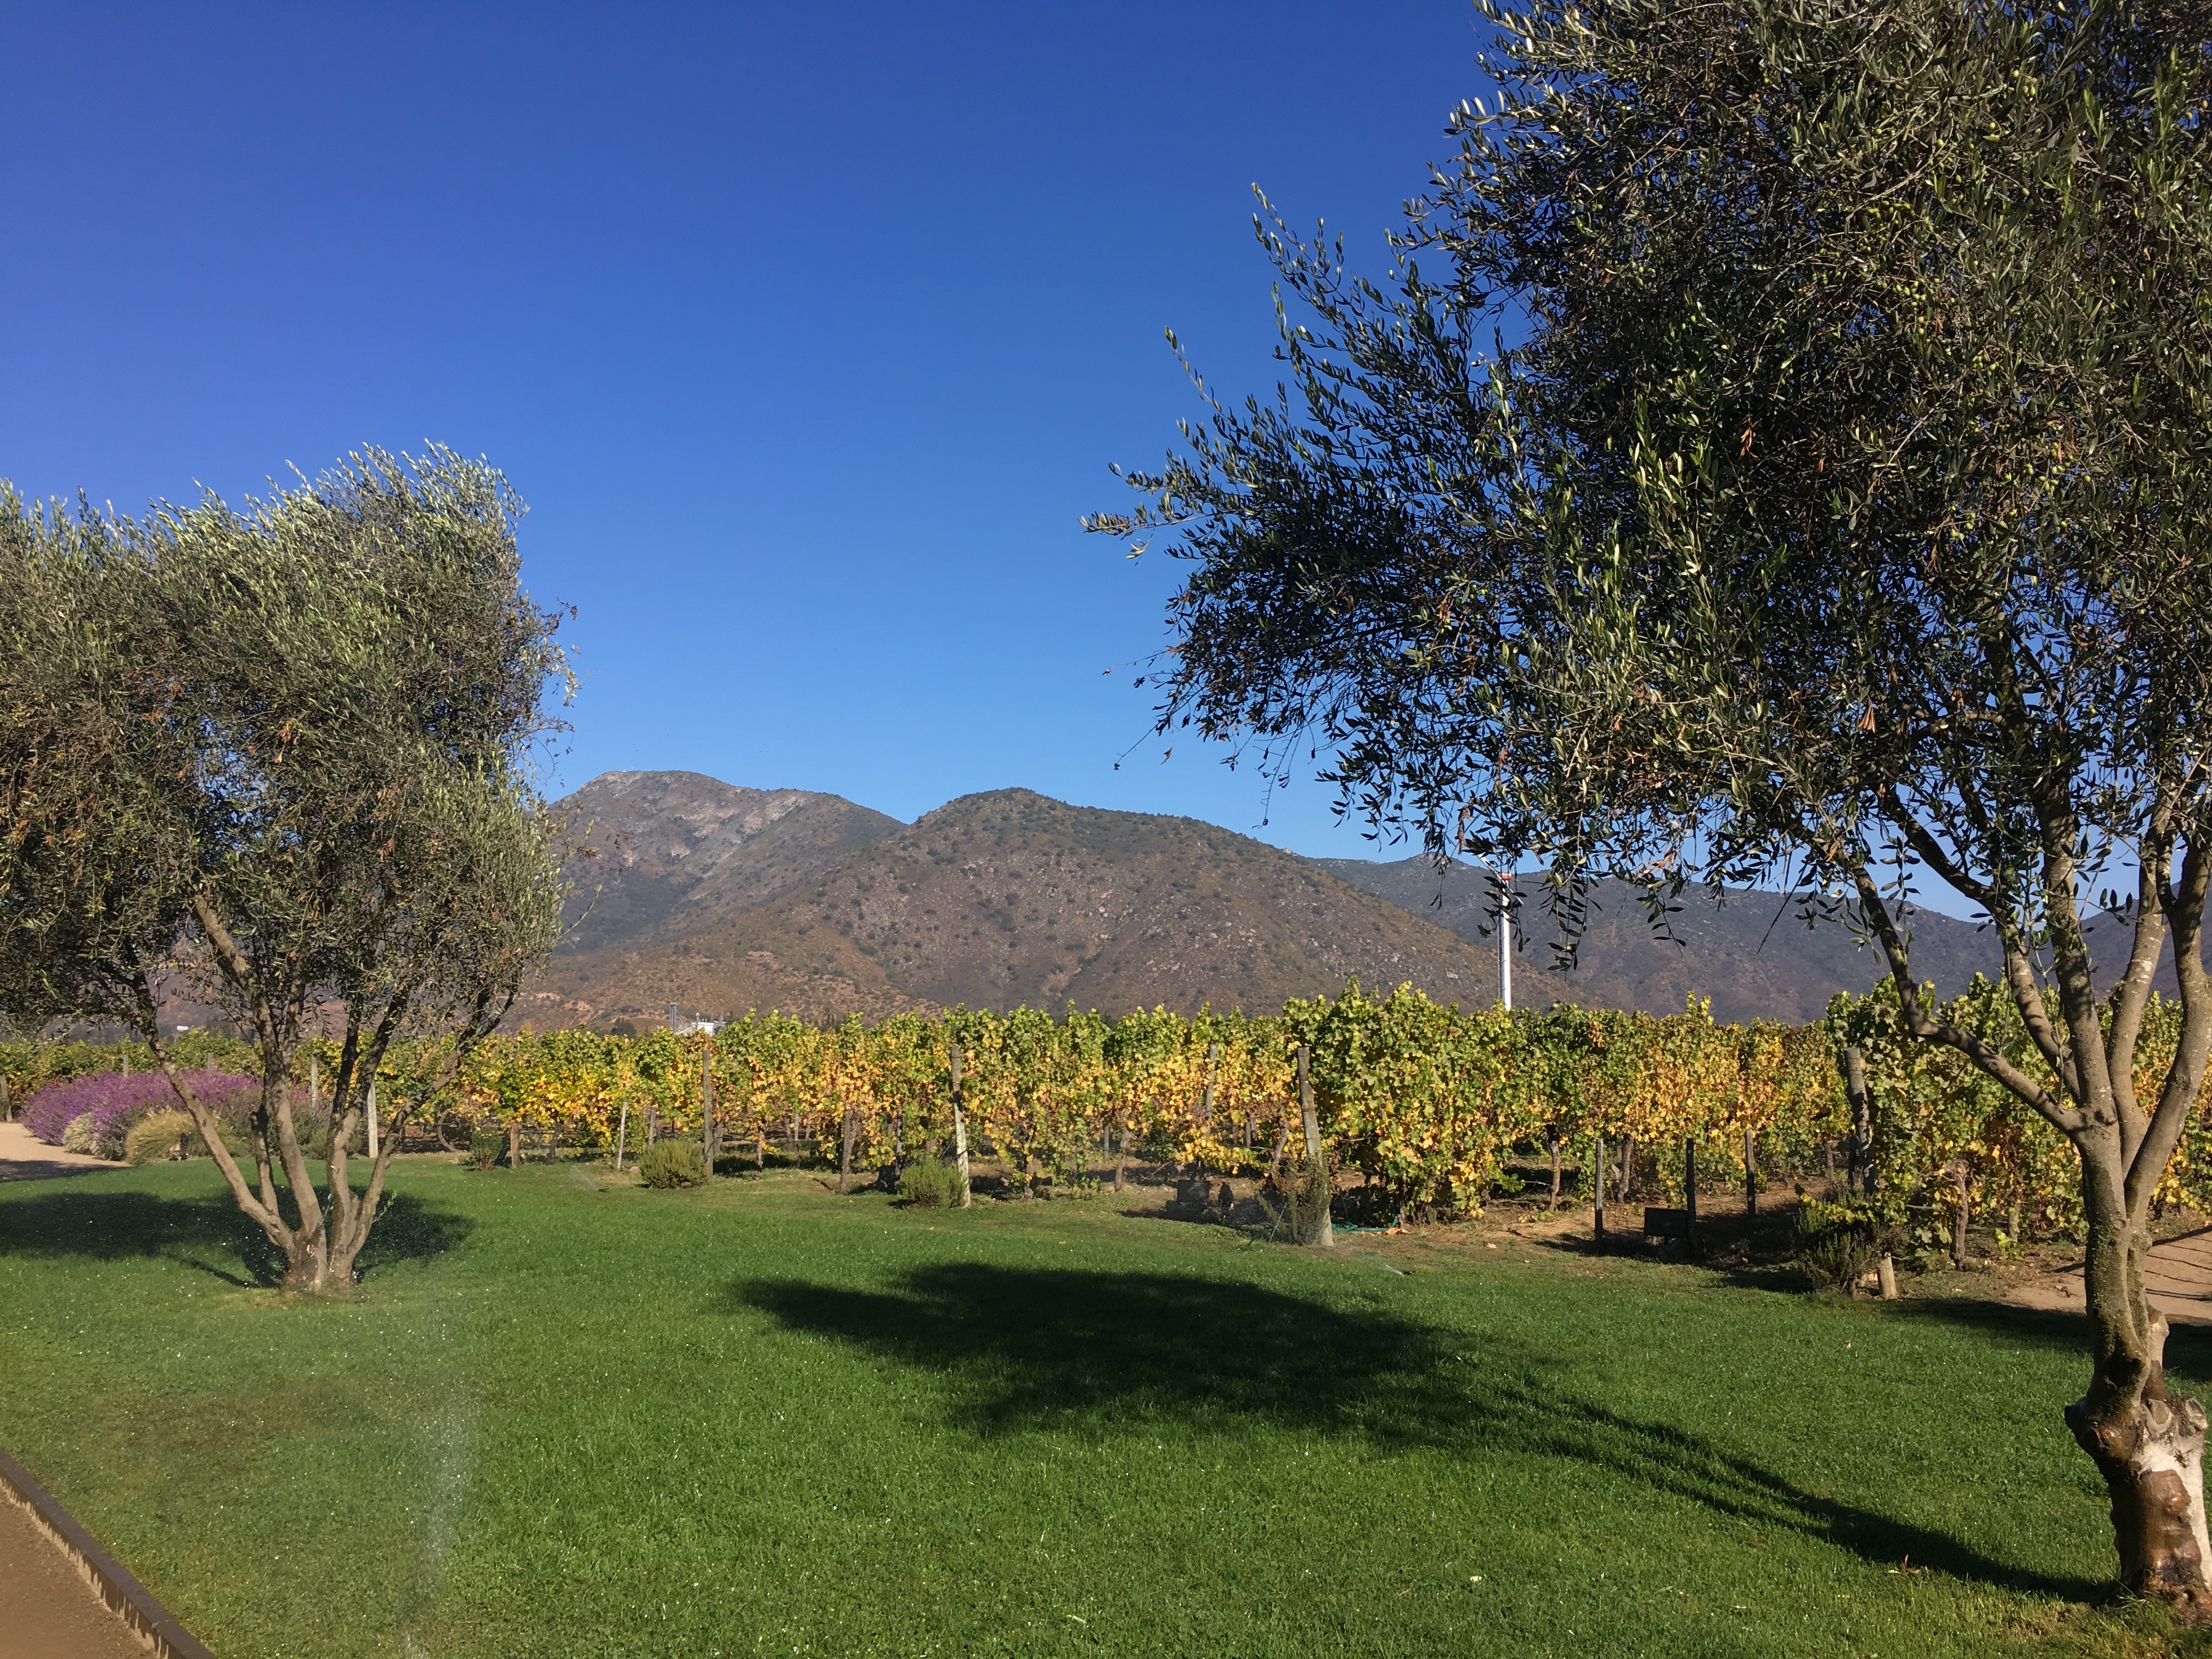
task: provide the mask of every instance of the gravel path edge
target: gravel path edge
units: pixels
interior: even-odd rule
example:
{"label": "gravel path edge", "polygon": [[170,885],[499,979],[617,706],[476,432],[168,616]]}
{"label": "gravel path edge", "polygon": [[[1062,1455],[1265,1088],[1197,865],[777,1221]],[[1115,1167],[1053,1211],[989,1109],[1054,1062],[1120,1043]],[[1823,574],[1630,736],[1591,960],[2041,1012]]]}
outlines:
{"label": "gravel path edge", "polygon": [[174,1617],[32,1476],[3,1449],[0,1448],[0,1495],[25,1508],[89,1582],[103,1601],[159,1659],[214,1659],[209,1650],[191,1635]]}

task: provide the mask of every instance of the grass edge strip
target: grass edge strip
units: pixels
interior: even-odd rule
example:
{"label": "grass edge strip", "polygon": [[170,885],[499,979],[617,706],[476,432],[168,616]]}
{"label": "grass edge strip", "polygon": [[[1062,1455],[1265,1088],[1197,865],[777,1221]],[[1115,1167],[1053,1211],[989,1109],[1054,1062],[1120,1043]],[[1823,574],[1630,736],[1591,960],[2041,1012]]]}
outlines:
{"label": "grass edge strip", "polygon": [[14,1458],[0,1448],[0,1492],[22,1506],[85,1576],[103,1601],[161,1659],[214,1659],[214,1656],[199,1642]]}

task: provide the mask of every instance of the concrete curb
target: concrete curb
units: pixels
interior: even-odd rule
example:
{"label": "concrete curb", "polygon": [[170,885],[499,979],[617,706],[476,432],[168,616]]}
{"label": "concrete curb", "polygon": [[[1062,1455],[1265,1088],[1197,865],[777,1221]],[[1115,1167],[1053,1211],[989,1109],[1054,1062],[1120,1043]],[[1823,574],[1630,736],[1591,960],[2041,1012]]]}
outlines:
{"label": "concrete curb", "polygon": [[0,1450],[0,1496],[10,1498],[28,1510],[40,1527],[55,1540],[109,1607],[159,1659],[214,1659],[209,1650],[188,1633],[172,1614],[4,1450]]}

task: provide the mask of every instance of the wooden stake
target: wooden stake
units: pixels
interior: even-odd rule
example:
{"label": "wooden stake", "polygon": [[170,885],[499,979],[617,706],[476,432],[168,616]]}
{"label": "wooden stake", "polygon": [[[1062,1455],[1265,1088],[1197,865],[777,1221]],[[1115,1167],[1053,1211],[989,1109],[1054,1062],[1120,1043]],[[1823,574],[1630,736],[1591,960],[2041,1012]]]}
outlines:
{"label": "wooden stake", "polygon": [[1757,1185],[1755,1159],[1755,1136],[1753,1129],[1747,1127],[1744,1129],[1745,1191],[1747,1216],[1756,1216]]}
{"label": "wooden stake", "polygon": [[[1304,1133],[1309,1168],[1326,1170],[1310,1078],[1309,1045],[1300,1044],[1297,1053],[1297,1068]],[[1322,1247],[1333,1247],[1333,1218],[1325,1200],[1316,1242]]]}
{"label": "wooden stake", "polygon": [[617,1173],[622,1170],[623,1153],[626,1144],[628,1101],[626,1094],[621,1103],[617,1140],[613,1167]]}
{"label": "wooden stake", "polygon": [[1870,1091],[1868,1086],[1862,1051],[1856,1045],[1842,1050],[1841,1061],[1847,1097],[1853,1113],[1853,1135],[1850,1149],[1849,1170],[1851,1182],[1862,1194],[1872,1194],[1875,1187],[1875,1174],[1873,1167]]}
{"label": "wooden stake", "polygon": [[[1202,1094],[1199,1120],[1201,1125],[1210,1126],[1214,1109],[1219,1047],[1218,1042],[1209,1042],[1207,1048],[1207,1074]],[[1202,1179],[1206,1176],[1204,1160],[1202,1156],[1194,1159],[1192,1172],[1194,1176]]]}
{"label": "wooden stake", "polygon": [[702,1051],[702,1152],[707,1180],[712,1180],[716,1147],[713,1071],[714,1045],[711,1036],[705,1040]]}
{"label": "wooden stake", "polygon": [[957,1038],[951,1045],[950,1056],[951,1091],[953,1115],[957,1167],[962,1190],[961,1208],[972,1207],[969,1150],[962,1100],[962,1054]]}
{"label": "wooden stake", "polygon": [[1952,1255],[1954,1267],[1963,1268],[1966,1264],[1968,1236],[1971,1214],[1971,1173],[1967,1161],[1961,1159],[1955,1164],[1954,1170],[1957,1190],[1957,1208],[1954,1218]]}
{"label": "wooden stake", "polygon": [[1697,1181],[1695,1152],[1696,1141],[1693,1138],[1686,1140],[1686,1252],[1693,1256],[1698,1253],[1697,1235]]}

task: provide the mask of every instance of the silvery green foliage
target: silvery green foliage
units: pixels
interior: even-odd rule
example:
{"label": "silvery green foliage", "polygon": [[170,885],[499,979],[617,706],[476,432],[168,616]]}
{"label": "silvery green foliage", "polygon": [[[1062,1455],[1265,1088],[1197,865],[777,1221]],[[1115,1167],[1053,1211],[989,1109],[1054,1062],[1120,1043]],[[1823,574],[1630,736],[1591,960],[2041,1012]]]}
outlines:
{"label": "silvery green foliage", "polygon": [[[1273,775],[1318,763],[1351,811],[1494,866],[1543,860],[1569,936],[1592,876],[1642,883],[1658,926],[1687,880],[1788,885],[1807,921],[1842,915],[1880,942],[1911,1036],[1955,1048],[2069,1138],[2082,1163],[2094,1380],[2069,1421],[2107,1474],[2130,1588],[2212,1610],[2196,1550],[2168,1549],[2137,1460],[2200,1455],[2204,1414],[2146,1413],[2166,1330],[2142,1294],[2139,1247],[2212,1051],[2212,993],[2201,941],[2212,857],[2212,69],[2202,6],[2157,0],[2028,8],[1990,0],[1478,0],[1492,27],[1497,106],[1469,103],[1379,283],[1268,214],[1258,228],[1281,276],[1283,387],[1273,402],[1221,404],[1103,531],[1164,539],[1193,569],[1172,605],[1159,719],[1238,744]],[[1929,1004],[1911,970],[1907,901],[1928,871],[1984,908],[2002,978],[2042,1066],[2031,1069]],[[2177,1049],[2137,1098],[2138,1042],[2161,948],[2170,945],[2184,1010]]]}
{"label": "silvery green foliage", "polygon": [[[1571,937],[1583,882],[1597,874],[1639,881],[1657,919],[1684,882],[1788,884],[1805,895],[1807,918],[1846,914],[1877,935],[1910,984],[1903,902],[1932,868],[1996,923],[1992,966],[2002,963],[2062,1081],[2057,1093],[1921,1008],[1926,1034],[1956,1043],[2062,1126],[2135,1109],[2128,1067],[2107,1060],[2087,932],[2104,890],[2150,926],[2101,928],[2095,943],[2156,948],[2175,927],[2192,965],[2212,852],[2203,751],[2212,704],[2212,59],[2190,9],[2124,4],[2063,13],[1925,0],[1489,6],[1498,106],[1465,106],[1453,119],[1458,144],[1400,237],[1382,281],[1350,272],[1340,246],[1258,224],[1286,296],[1281,349],[1288,384],[1273,402],[1213,402],[1162,471],[1134,477],[1146,504],[1094,528],[1162,539],[1193,569],[1170,613],[1162,726],[1194,724],[1284,775],[1310,763],[1335,781],[1349,810],[1468,856],[1541,861]],[[2130,1043],[2139,997],[2108,1034]]]}
{"label": "silvery green foliage", "polygon": [[[554,726],[545,694],[568,679],[551,614],[520,587],[520,502],[489,465],[441,450],[415,459],[367,450],[313,481],[234,507],[212,496],[131,519],[33,507],[0,494],[0,633],[22,647],[0,659],[0,1005],[28,1019],[93,1009],[131,1019],[150,1041],[164,990],[182,977],[250,1034],[264,1073],[249,1171],[214,1147],[235,1198],[287,1256],[289,1282],[311,1289],[346,1283],[380,1195],[382,1163],[357,1199],[343,1168],[380,1056],[400,1035],[446,1036],[449,1067],[496,1024],[557,929],[561,887],[555,838],[534,785],[533,745]],[[303,1032],[322,1018],[343,1030],[330,1091],[335,1150],[327,1199],[316,1194],[286,1082]],[[279,1206],[272,1159],[299,1207],[296,1224]]]}

